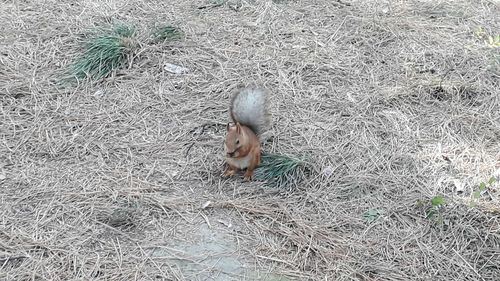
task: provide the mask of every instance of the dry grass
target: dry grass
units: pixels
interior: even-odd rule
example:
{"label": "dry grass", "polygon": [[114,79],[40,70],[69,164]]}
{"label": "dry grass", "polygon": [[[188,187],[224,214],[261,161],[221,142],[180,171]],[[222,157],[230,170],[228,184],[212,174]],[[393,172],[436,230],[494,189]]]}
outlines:
{"label": "dry grass", "polygon": [[[485,37],[500,31],[500,8],[497,1],[229,1],[225,2],[95,1],[30,1],[2,3],[0,10],[0,85],[2,106],[0,116],[0,280],[206,280],[207,276],[224,281],[220,265],[208,266],[206,254],[191,247],[205,244],[203,226],[221,237],[209,243],[226,245],[244,270],[232,279],[292,280],[496,280],[500,274],[499,186],[495,185],[484,192],[474,208],[469,205],[474,191],[500,168],[500,49],[486,46]],[[241,83],[262,83],[272,92],[273,136],[263,145],[266,152],[307,156],[318,171],[299,187],[290,191],[269,188],[259,183],[243,183],[240,178],[226,180],[220,177],[223,154],[222,145],[230,91]],[[57,83],[62,71],[79,55],[79,42],[87,29],[102,26],[114,20],[133,24],[146,33],[161,25],[179,26],[183,40],[153,44],[142,44],[127,65],[102,81],[64,88]],[[446,203],[433,217],[427,218],[432,196],[443,195]],[[162,69],[167,62],[189,68],[189,73],[174,75]],[[199,272],[185,270],[194,264]]]}

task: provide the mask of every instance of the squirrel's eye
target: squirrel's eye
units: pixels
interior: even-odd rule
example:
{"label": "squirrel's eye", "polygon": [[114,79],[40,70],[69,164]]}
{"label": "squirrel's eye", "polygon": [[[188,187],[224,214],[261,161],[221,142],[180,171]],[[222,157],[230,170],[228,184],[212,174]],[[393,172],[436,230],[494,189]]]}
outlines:
{"label": "squirrel's eye", "polygon": [[239,140],[236,140],[236,144],[239,144]]}

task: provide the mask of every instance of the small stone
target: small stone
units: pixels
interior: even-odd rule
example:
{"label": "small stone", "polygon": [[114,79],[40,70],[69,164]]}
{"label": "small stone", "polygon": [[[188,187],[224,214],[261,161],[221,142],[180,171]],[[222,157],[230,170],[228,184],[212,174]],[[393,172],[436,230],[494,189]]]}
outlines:
{"label": "small stone", "polygon": [[456,192],[459,193],[463,192],[464,190],[464,185],[461,181],[457,179],[453,179],[453,183],[456,189]]}
{"label": "small stone", "polygon": [[329,166],[328,166],[324,168],[323,173],[326,177],[328,177],[332,175],[334,171],[333,167]]}
{"label": "small stone", "polygon": [[189,72],[189,69],[176,65],[168,63],[166,63],[164,69],[169,72],[172,73],[176,74],[180,74]]}

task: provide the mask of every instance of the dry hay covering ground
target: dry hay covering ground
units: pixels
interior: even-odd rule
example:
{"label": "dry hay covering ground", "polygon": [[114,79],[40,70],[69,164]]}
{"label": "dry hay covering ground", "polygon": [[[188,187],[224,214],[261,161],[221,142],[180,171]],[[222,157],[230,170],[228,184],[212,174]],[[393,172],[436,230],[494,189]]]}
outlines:
{"label": "dry hay covering ground", "polygon": [[[202,1],[6,1],[0,7],[0,84],[2,105],[0,119],[0,280],[472,280],[498,280],[500,273],[499,185],[491,185],[472,206],[473,191],[500,168],[500,123],[499,48],[490,48],[483,40],[500,32],[499,3],[494,1],[228,1],[212,6]],[[223,158],[222,144],[230,91],[240,83],[259,82],[272,91],[273,135],[263,146],[266,151],[307,157],[317,172],[294,190],[275,190],[256,182],[243,183],[240,178],[227,180],[219,177]],[[102,26],[113,20],[135,24],[142,33],[161,23],[179,26],[184,33],[182,40],[155,45],[143,44],[131,61],[131,66],[104,80],[65,88],[56,84],[61,71],[81,52],[78,42],[90,28]],[[164,71],[165,62],[190,68],[190,73],[175,75]],[[431,198],[442,194],[446,203],[427,218]]]}

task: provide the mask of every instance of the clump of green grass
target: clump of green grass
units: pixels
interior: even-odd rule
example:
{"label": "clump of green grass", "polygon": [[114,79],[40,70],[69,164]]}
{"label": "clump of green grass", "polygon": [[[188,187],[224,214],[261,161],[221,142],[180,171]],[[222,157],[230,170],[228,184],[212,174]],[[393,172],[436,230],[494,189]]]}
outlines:
{"label": "clump of green grass", "polygon": [[491,190],[497,180],[496,179],[493,175],[492,177],[488,178],[490,179],[486,182],[482,182],[479,184],[479,188],[472,193],[472,200],[470,204],[471,207],[475,207],[479,200],[482,194],[488,191],[489,190]]}
{"label": "clump of green grass", "polygon": [[431,205],[428,209],[427,212],[427,218],[433,218],[437,213],[440,219],[441,217],[441,210],[445,204],[445,200],[443,196],[437,195],[438,196],[434,196],[430,201]]}
{"label": "clump of green grass", "polygon": [[308,164],[304,161],[284,155],[272,154],[263,154],[261,157],[261,163],[255,171],[255,179],[261,181],[265,182],[267,186],[278,188],[291,188],[304,180],[309,174],[311,170]]}
{"label": "clump of green grass", "polygon": [[70,70],[71,76],[78,79],[82,79],[87,77],[95,79],[100,79],[107,76],[116,69],[121,67],[126,63],[127,57],[133,50],[136,44],[133,38],[135,32],[134,28],[126,25],[120,24],[109,30],[102,30],[99,35],[87,41],[84,46],[85,50],[84,54],[71,66]]}
{"label": "clump of green grass", "polygon": [[172,40],[181,38],[182,34],[182,33],[179,28],[174,27],[169,25],[167,25],[156,28],[153,32],[154,41],[159,42],[167,40]]}

